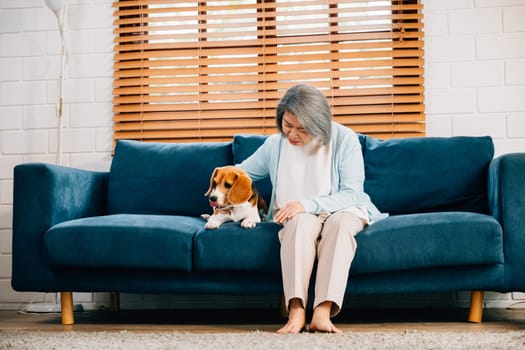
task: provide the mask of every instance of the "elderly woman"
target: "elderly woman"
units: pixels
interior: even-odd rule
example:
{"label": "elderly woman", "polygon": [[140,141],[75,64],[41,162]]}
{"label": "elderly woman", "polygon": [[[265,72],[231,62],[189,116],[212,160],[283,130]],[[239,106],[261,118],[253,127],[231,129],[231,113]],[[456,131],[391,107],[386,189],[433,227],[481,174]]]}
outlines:
{"label": "elderly woman", "polygon": [[317,89],[309,85],[301,84],[289,89],[279,103],[276,113],[276,122],[279,133],[268,137],[263,145],[251,156],[239,165],[255,180],[269,176],[273,187],[269,210],[268,219],[284,226],[279,233],[284,296],[289,313],[288,321],[277,333],[298,333],[306,327],[306,311],[310,278],[317,258],[317,265],[313,314],[309,327],[311,331],[339,332],[331,320],[341,309],[348,278],[350,266],[356,251],[355,237],[370,221],[382,216],[363,189],[365,175],[360,143],[357,136],[352,130],[332,121],[332,113],[326,97]]}

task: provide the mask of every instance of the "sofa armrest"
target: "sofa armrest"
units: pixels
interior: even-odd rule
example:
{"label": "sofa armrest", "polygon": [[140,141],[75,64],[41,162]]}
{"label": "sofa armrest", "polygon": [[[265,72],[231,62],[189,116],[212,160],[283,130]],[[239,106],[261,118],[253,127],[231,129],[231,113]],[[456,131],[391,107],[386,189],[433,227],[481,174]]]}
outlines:
{"label": "sofa armrest", "polygon": [[104,172],[96,172],[49,164],[39,163],[27,163],[16,166],[14,170],[13,213],[12,285],[15,290],[26,291],[56,291],[59,286],[53,272],[48,265],[43,248],[43,236],[51,226],[64,221],[91,216],[101,215],[105,213],[108,173]]}
{"label": "sofa armrest", "polygon": [[525,291],[525,271],[523,267],[525,264],[525,188],[524,184],[525,174],[525,153],[514,153],[510,154],[506,154],[494,159],[491,163],[489,170],[488,184],[489,188],[489,204],[492,215],[501,223],[503,229],[505,260],[505,288],[509,291]]}

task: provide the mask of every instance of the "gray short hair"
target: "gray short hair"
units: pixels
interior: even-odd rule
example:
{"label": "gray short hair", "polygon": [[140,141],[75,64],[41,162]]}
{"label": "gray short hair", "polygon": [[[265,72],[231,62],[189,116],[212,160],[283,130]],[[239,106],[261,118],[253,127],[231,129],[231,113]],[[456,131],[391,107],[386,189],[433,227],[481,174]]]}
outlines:
{"label": "gray short hair", "polygon": [[292,87],[287,91],[278,104],[276,111],[276,125],[279,131],[283,134],[282,125],[283,114],[287,112],[294,115],[304,127],[305,129],[312,137],[317,138],[325,145],[330,142],[331,134],[332,113],[328,101],[323,93],[315,87],[305,84],[300,84]]}

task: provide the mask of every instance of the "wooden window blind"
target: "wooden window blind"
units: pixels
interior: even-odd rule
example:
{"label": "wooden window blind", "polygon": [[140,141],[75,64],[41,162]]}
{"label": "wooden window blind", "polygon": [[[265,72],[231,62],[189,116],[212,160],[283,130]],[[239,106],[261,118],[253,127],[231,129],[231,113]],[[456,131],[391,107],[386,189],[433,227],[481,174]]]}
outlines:
{"label": "wooden window blind", "polygon": [[350,0],[343,1],[317,0],[218,0],[214,1],[122,0],[114,2],[115,45],[114,66],[114,139],[133,139],[147,141],[227,141],[238,133],[270,134],[277,132],[274,123],[275,107],[287,89],[298,83],[309,83],[321,89],[331,104],[335,120],[359,132],[382,138],[416,136],[424,136],[425,126],[423,82],[423,35],[422,4],[416,0],[374,1]]}

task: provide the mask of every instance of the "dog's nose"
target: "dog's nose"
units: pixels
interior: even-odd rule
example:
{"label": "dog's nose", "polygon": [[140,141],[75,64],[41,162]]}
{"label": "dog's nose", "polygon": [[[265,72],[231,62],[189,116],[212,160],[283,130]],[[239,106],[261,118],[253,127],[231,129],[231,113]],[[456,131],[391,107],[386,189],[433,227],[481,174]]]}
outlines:
{"label": "dog's nose", "polygon": [[217,200],[217,196],[212,195],[212,196],[209,197],[209,200],[213,202],[216,202]]}

